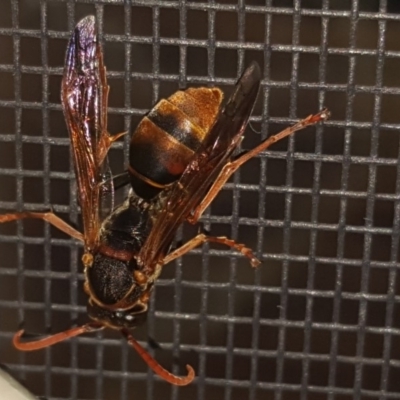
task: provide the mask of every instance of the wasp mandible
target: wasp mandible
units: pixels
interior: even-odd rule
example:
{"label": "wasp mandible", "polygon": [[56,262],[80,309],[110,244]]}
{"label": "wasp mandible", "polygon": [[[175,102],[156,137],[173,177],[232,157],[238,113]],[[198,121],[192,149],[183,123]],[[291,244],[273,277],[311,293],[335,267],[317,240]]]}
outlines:
{"label": "wasp mandible", "polygon": [[[194,369],[187,364],[188,375],[184,377],[175,376],[161,367],[133,337],[130,330],[144,322],[148,311],[148,302],[155,283],[164,265],[207,241],[226,245],[240,252],[249,259],[252,266],[256,267],[260,262],[249,248],[225,237],[214,237],[201,233],[174,251],[170,248],[179,226],[184,222],[196,223],[229,178],[241,165],[273,144],[299,130],[327,119],[330,115],[326,109],[301,121],[264,141],[254,148],[236,157],[234,153],[241,141],[258,94],[261,78],[260,68],[254,61],[244,72],[238,81],[231,96],[222,108],[223,94],[219,88],[191,88],[175,93],[167,99],[161,101],[142,119],[131,139],[129,165],[126,173],[113,180],[106,156],[110,147],[122,134],[110,135],[107,130],[107,104],[109,88],[107,82],[102,50],[96,31],[95,17],[89,15],[78,23],[68,44],[61,91],[62,105],[70,137],[83,224],[83,234],[51,212],[38,213],[29,211],[0,215],[0,223],[27,218],[37,218],[48,222],[67,234],[83,243],[84,251],[82,258],[85,277],[84,289],[89,298],[87,308],[90,320],[87,324],[35,341],[21,341],[22,330],[15,334],[13,341],[16,348],[27,351],[40,349],[84,333],[110,328],[118,330],[158,376],[175,385],[186,385],[194,379]],[[114,193],[114,183],[123,184],[129,181],[132,187],[128,198],[111,212],[107,193]]]}

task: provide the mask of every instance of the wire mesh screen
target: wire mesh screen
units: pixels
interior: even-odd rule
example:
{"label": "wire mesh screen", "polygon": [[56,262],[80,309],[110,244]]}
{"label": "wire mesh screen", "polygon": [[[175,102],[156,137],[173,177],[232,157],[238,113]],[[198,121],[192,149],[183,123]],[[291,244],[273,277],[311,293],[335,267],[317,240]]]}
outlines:
{"label": "wire mesh screen", "polygon": [[[0,207],[3,212],[53,209],[59,216],[79,226],[80,217],[68,136],[60,104],[60,86],[67,41],[76,22],[90,13],[96,16],[103,45],[110,88],[108,123],[109,132],[133,131],[138,122],[157,100],[187,86],[220,86],[228,95],[244,67],[256,59],[263,71],[262,88],[242,148],[249,149],[274,132],[327,105],[333,118],[322,126],[310,128],[278,144],[244,166],[224,188],[200,222],[214,235],[226,235],[251,247],[262,260],[262,266],[254,271],[242,256],[223,248],[205,245],[164,268],[152,298],[148,323],[133,333],[164,367],[183,375],[185,363],[194,366],[198,378],[189,387],[175,388],[155,377],[116,332],[110,331],[79,337],[41,351],[23,354],[12,347],[11,338],[20,327],[31,333],[44,334],[62,331],[87,321],[80,244],[37,220],[0,225],[0,361],[36,395],[49,399],[246,399],[400,399],[400,316],[399,299],[400,169],[399,165],[400,7],[398,1],[304,0],[137,1],[1,0],[0,29]],[[122,172],[127,163],[129,134],[110,153],[113,172]],[[176,240],[183,241],[197,234],[196,227],[183,226]]]}

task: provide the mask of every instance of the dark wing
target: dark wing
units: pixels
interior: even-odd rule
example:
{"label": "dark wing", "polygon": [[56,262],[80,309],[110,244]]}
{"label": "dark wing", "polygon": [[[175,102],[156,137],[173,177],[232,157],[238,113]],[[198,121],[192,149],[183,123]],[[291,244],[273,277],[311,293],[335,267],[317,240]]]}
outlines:
{"label": "dark wing", "polygon": [[84,229],[85,249],[91,251],[95,248],[97,244],[101,210],[100,199],[103,181],[110,178],[106,155],[112,141],[106,129],[107,125],[107,108],[108,90],[105,68],[103,62],[102,50],[97,37],[95,20],[94,16],[88,16],[78,23],[73,33],[67,48],[65,67],[62,83],[62,103],[65,117],[70,136],[74,161],[76,177],[78,184],[78,195],[81,208]]}
{"label": "dark wing", "polygon": [[228,162],[241,140],[257,97],[261,78],[260,68],[257,63],[252,63],[245,71],[239,80],[232,95],[199,149],[179,180],[166,195],[164,208],[156,218],[150,234],[140,252],[138,259],[147,273],[151,274],[156,264],[160,262],[168,252],[171,243],[179,226],[200,203],[224,165]]}

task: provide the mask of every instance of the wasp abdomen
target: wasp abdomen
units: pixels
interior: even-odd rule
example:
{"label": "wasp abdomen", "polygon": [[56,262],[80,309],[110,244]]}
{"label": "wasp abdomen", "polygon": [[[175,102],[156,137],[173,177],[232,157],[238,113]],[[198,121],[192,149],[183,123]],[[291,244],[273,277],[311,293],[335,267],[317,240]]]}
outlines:
{"label": "wasp abdomen", "polygon": [[138,196],[145,199],[151,199],[168,185],[176,181],[180,177],[214,122],[218,113],[222,99],[222,93],[219,89],[197,88],[178,92],[166,99],[161,100],[142,120],[132,136],[130,147],[130,164],[129,169],[132,187]]}

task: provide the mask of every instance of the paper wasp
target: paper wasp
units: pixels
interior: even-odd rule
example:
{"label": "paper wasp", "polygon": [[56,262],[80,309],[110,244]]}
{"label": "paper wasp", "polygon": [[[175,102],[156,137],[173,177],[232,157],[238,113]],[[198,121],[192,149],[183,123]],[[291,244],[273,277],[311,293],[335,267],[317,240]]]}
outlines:
{"label": "paper wasp", "polygon": [[241,165],[276,142],[298,130],[327,119],[329,115],[328,110],[312,115],[264,141],[249,151],[235,158],[234,153],[241,141],[259,91],[261,73],[258,65],[253,63],[243,72],[224,108],[220,107],[224,96],[219,88],[200,88],[178,91],[166,100],[162,100],[145,116],[132,136],[128,172],[121,177],[122,184],[129,180],[133,189],[124,203],[110,212],[109,194],[114,192],[114,182],[108,166],[107,153],[112,143],[122,135],[111,136],[107,130],[107,111],[108,89],[102,51],[96,32],[95,17],[89,16],[78,22],[68,45],[62,84],[62,104],[71,142],[83,224],[83,234],[50,212],[38,213],[30,211],[0,215],[0,223],[26,218],[37,218],[48,222],[67,234],[83,242],[84,252],[82,258],[85,276],[84,288],[89,297],[87,309],[91,322],[36,341],[20,341],[23,331],[16,332],[13,341],[16,348],[26,351],[40,349],[81,334],[109,327],[120,331],[150,367],[162,378],[175,385],[186,385],[194,379],[194,370],[189,365],[187,377],[178,377],[163,369],[134,339],[129,330],[144,322],[148,309],[148,303],[154,284],[164,265],[205,242],[214,242],[227,245],[248,257],[252,266],[257,266],[259,262],[250,249],[225,237],[214,237],[200,234],[172,252],[170,247],[179,226],[185,221],[195,224],[229,178]]}

